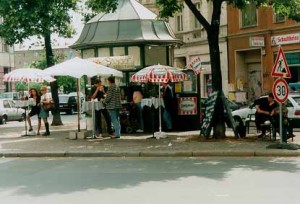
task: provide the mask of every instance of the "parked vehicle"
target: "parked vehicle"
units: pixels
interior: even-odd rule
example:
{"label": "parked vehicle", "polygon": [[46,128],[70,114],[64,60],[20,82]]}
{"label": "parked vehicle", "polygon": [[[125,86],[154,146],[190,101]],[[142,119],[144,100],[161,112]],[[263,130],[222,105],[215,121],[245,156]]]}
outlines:
{"label": "parked vehicle", "polygon": [[[84,94],[80,92],[79,95],[81,99],[81,102],[85,101],[85,95]],[[77,92],[71,92],[67,95],[72,96],[78,97],[77,96]]]}
{"label": "parked vehicle", "polygon": [[6,99],[15,100],[19,100],[20,98],[20,94],[17,92],[6,92],[1,94],[0,95],[0,99]]}
{"label": "parked vehicle", "polygon": [[[286,102],[286,106],[288,110],[288,117],[292,126],[295,128],[300,128],[300,95],[298,95],[290,94]],[[251,106],[243,108],[240,109],[232,112],[233,117],[237,123],[238,126],[244,126],[246,125],[245,122],[247,118],[251,115],[254,115],[256,111],[256,109],[253,104]],[[266,96],[261,96],[264,97],[268,97]]]}
{"label": "parked vehicle", "polygon": [[7,99],[0,99],[0,124],[4,124],[8,121],[21,121],[25,120],[26,116],[25,114],[25,110],[21,108],[16,108],[15,103],[13,100]]}
{"label": "parked vehicle", "polygon": [[[241,106],[232,101],[227,98],[226,99],[227,103],[228,103],[231,110],[232,111],[238,110],[240,107]],[[205,107],[205,100],[207,100],[207,98],[201,98],[201,113],[200,120],[202,124],[202,120],[204,119]]]}
{"label": "parked vehicle", "polygon": [[[231,110],[232,111],[238,110],[240,107],[239,105],[232,101],[227,98],[226,99],[227,103],[228,103]],[[201,110],[204,111],[205,109],[205,105],[204,107],[205,101],[207,98],[201,98]]]}
{"label": "parked vehicle", "polygon": [[63,95],[59,95],[59,106],[60,112],[66,112],[68,114],[73,114],[75,110],[76,112],[77,110],[77,101],[75,96],[70,96],[66,94],[61,94]]}

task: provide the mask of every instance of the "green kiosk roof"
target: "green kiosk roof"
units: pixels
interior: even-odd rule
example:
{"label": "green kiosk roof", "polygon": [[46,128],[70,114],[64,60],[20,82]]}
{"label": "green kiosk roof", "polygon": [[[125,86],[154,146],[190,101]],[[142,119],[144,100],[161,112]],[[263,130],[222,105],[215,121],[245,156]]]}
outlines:
{"label": "green kiosk roof", "polygon": [[160,45],[181,44],[182,42],[176,38],[168,23],[157,19],[157,15],[136,1],[134,0],[119,0],[118,7],[114,13],[101,13],[97,15],[88,22],[86,23],[78,40],[70,47],[76,49],[87,49],[89,48],[113,45],[134,45],[138,44],[153,45]]}

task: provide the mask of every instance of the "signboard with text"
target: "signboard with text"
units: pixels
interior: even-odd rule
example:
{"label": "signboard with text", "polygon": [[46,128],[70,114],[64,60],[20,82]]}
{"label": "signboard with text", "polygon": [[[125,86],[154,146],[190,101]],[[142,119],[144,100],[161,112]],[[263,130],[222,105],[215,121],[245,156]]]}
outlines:
{"label": "signboard with text", "polygon": [[263,37],[250,37],[249,40],[250,47],[264,47],[265,45],[265,38]]}
{"label": "signboard with text", "polygon": [[179,98],[178,99],[178,115],[197,115],[197,97],[181,97]]}
{"label": "signboard with text", "polygon": [[292,34],[282,35],[276,36],[272,36],[271,39],[271,44],[272,46],[288,44],[293,44],[300,43],[300,35],[299,33],[296,33]]}

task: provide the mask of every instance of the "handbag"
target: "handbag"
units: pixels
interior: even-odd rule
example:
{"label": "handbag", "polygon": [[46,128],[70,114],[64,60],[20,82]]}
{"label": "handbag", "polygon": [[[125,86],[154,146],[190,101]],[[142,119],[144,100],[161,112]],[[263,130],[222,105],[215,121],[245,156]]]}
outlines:
{"label": "handbag", "polygon": [[52,111],[55,107],[53,102],[52,102],[48,104],[43,104],[43,109],[46,111]]}

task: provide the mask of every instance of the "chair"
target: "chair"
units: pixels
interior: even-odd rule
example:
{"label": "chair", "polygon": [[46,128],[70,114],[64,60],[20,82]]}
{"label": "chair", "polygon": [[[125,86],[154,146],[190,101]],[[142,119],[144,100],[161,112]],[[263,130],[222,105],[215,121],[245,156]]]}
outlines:
{"label": "chair", "polygon": [[245,125],[247,130],[247,134],[249,134],[250,130],[250,127],[256,127],[255,120],[255,114],[248,114],[247,118],[245,120]]}
{"label": "chair", "polygon": [[[262,125],[261,123],[261,128],[266,130],[265,137],[269,136],[269,140],[271,141],[274,133],[273,130],[273,126],[271,122],[272,121],[267,120],[269,121],[265,121]],[[275,131],[275,135],[276,137],[276,133]]]}

